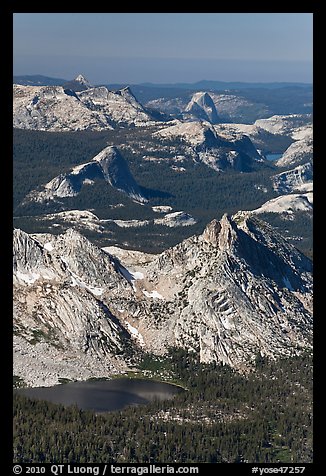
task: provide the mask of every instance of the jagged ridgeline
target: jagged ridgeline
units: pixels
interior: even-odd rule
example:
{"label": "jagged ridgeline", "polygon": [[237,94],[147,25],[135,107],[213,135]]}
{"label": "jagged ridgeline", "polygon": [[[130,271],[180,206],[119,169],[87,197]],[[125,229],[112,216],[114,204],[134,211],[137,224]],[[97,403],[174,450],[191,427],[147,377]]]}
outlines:
{"label": "jagged ridgeline", "polygon": [[150,352],[155,355],[164,355],[172,345],[197,354],[202,362],[227,364],[237,370],[244,371],[254,368],[257,354],[272,359],[297,355],[312,348],[312,262],[283,239],[271,226],[248,213],[240,213],[232,217],[226,215],[219,221],[213,220],[200,235],[195,235],[158,255],[151,255],[114,248],[100,249],[73,229],[59,235],[43,234],[30,235],[20,230],[14,230],[14,373],[30,385],[51,385],[58,382],[58,378],[80,379],[111,375],[127,369],[135,364],[137,353]]}
{"label": "jagged ridgeline", "polygon": [[60,86],[30,86],[14,85],[14,118],[13,123],[14,127],[24,129],[58,131],[85,130],[101,130],[115,128],[116,124],[137,126],[151,123],[152,117],[135,98],[128,87],[117,91],[110,91],[105,87],[89,87],[83,82],[78,81],[81,91]]}

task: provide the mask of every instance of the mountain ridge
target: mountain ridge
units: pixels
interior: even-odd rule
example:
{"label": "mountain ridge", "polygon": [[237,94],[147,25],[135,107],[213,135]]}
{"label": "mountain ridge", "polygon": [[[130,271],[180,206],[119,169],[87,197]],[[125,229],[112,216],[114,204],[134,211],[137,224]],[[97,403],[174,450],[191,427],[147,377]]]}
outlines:
{"label": "mountain ridge", "polygon": [[[70,89],[64,85],[38,86],[25,86],[13,84],[13,125],[17,128],[24,129],[58,131],[99,130],[113,129],[118,125],[132,125],[136,126],[150,124],[154,121],[151,116],[137,100],[128,87],[118,91],[111,91],[104,87],[94,87],[86,86],[79,81],[74,81],[67,85]],[[79,87],[74,87],[75,83]]]}
{"label": "mountain ridge", "polygon": [[[62,354],[66,356],[71,343],[75,356],[81,355],[86,363],[88,358],[87,373],[92,371],[94,355],[104,362],[98,368],[107,376],[106,361],[117,370],[128,367],[128,349],[134,348],[134,353],[146,351],[162,356],[172,344],[198,354],[202,362],[216,362],[229,365],[239,371],[247,371],[252,368],[258,353],[273,359],[297,354],[311,348],[312,328],[312,262],[278,235],[273,228],[249,213],[240,212],[232,217],[226,215],[209,223],[201,235],[195,235],[158,255],[140,257],[140,266],[135,261],[131,268],[123,260],[123,254],[117,257],[100,250],[74,229],[58,236],[47,234],[31,237],[22,231],[15,231],[14,250],[15,257],[14,274],[15,329],[18,338],[16,350],[17,369],[21,372],[21,337],[31,341],[33,335],[38,336],[37,346],[46,347],[46,355],[51,355],[53,344],[63,347]],[[25,369],[24,380],[40,383],[32,369],[30,377]],[[83,323],[81,329],[85,329],[76,342],[76,322]],[[102,327],[95,332],[99,316],[104,319]],[[57,372],[68,372],[67,367],[58,365]],[[53,376],[48,379],[42,377],[45,382],[53,382]],[[88,314],[87,324],[85,320],[84,307]]]}

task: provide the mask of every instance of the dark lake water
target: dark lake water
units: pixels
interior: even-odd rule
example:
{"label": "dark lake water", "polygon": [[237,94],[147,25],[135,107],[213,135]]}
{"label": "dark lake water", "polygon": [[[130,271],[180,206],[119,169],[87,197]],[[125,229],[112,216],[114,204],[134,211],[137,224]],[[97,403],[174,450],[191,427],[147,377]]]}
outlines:
{"label": "dark lake water", "polygon": [[274,161],[280,158],[283,154],[281,153],[270,153],[272,154],[267,154],[265,155],[266,159],[270,161]]}
{"label": "dark lake water", "polygon": [[98,412],[102,412],[120,410],[131,405],[137,405],[149,403],[155,399],[164,400],[171,399],[175,395],[184,390],[180,387],[165,383],[139,379],[120,378],[107,381],[98,381],[76,382],[49,387],[30,388],[18,389],[15,392],[34,398],[68,406],[75,404],[80,408],[84,410],[92,410]]}

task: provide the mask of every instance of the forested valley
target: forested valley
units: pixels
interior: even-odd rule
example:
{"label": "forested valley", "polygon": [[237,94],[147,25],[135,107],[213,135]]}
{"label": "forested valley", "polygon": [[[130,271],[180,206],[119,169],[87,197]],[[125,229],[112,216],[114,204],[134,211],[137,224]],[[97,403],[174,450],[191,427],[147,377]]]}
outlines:
{"label": "forested valley", "polygon": [[117,462],[141,463],[156,462],[199,462],[220,463],[263,462],[306,463],[312,461],[312,358],[309,354],[277,361],[269,361],[257,356],[255,372],[242,375],[225,366],[214,364],[200,364],[195,357],[179,349],[172,349],[164,361],[157,362],[154,357],[148,356],[139,367],[169,369],[175,378],[186,390],[168,401],[156,401],[144,406],[132,406],[122,411],[100,414],[80,410],[76,406],[68,407],[31,399],[14,393],[14,462],[50,462],[54,463]]}
{"label": "forested valley", "polygon": [[[29,233],[39,233],[44,232],[59,233],[70,225],[57,220],[60,226],[55,228],[48,220],[47,214],[65,210],[92,210],[100,219],[139,220],[151,220],[156,216],[151,207],[159,205],[170,206],[175,211],[183,210],[195,218],[197,224],[186,227],[170,227],[150,224],[142,227],[122,228],[113,223],[106,223],[102,235],[87,229],[83,230],[85,236],[101,247],[119,243],[131,248],[149,252],[158,253],[192,235],[201,233],[209,221],[215,218],[220,219],[224,213],[232,214],[240,210],[253,210],[278,194],[272,189],[270,177],[276,172],[272,165],[259,166],[249,173],[241,173],[234,171],[219,173],[203,164],[194,162],[191,157],[185,159],[183,165],[185,172],[176,171],[173,162],[180,140],[168,140],[163,143],[153,137],[151,128],[120,129],[115,131],[89,132],[45,132],[21,130],[14,130],[13,190],[14,194],[14,226],[20,228]],[[90,160],[110,143],[121,148],[121,152],[138,184],[142,187],[149,200],[145,206],[135,202],[103,181],[98,180],[90,187],[85,186],[77,196],[65,198],[43,204],[31,201],[23,204],[27,194],[43,185],[59,174],[67,172],[73,167]],[[264,219],[277,227],[281,233],[308,256],[312,257],[312,217],[305,213],[297,214],[295,221],[281,219],[270,213],[264,215]],[[142,158],[147,149],[156,160],[148,161]]]}

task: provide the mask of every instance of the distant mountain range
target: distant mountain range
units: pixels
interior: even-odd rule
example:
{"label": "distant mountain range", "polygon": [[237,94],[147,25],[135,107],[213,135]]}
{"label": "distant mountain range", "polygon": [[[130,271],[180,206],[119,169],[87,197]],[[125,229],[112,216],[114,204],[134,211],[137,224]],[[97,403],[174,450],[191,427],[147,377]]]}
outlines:
{"label": "distant mountain range", "polygon": [[309,83],[285,82],[244,82],[230,82],[210,80],[203,80],[193,83],[166,83],[162,84],[152,83],[140,83],[143,85],[149,87],[159,87],[189,89],[199,89],[214,90],[237,89],[257,88],[261,88],[276,89],[286,87],[310,87],[313,85]]}
{"label": "distant mountain range", "polygon": [[[286,220],[278,225],[283,229],[299,211],[306,221],[312,212],[312,159],[313,151],[311,114],[294,113],[299,106],[308,104],[310,93],[297,87],[291,99],[291,90],[264,90],[265,96],[275,98],[281,92],[278,101],[283,104],[282,96],[286,96],[292,104],[285,115],[273,115],[273,106],[256,100],[260,90],[250,90],[254,97],[237,92],[179,91],[175,97],[163,95],[160,89],[150,89],[159,96],[144,103],[135,96],[129,87],[114,90],[101,86],[92,86],[82,74],[61,86],[35,86],[14,84],[13,125],[18,130],[58,133],[83,131],[107,134],[104,141],[94,134],[99,146],[85,150],[73,161],[61,159],[62,167],[57,167],[50,161],[51,175],[39,170],[43,179],[32,181],[28,186],[19,184],[16,213],[20,216],[60,212],[77,209],[86,209],[105,221],[92,224],[90,229],[100,228],[101,241],[108,238],[111,245],[122,239],[120,227],[135,227],[138,234],[141,227],[148,226],[152,232],[159,226],[170,227],[170,222],[160,222],[151,206],[166,205],[172,213],[185,213],[192,218],[185,221],[199,229],[201,218],[207,220],[219,213],[233,212],[239,209],[254,210],[258,213],[278,215]],[[217,192],[225,181],[233,182],[228,172],[263,174],[258,178],[238,177],[246,182],[255,181],[249,186],[235,186],[242,199],[222,199]],[[25,134],[25,139],[20,135],[25,143],[23,166],[30,160],[37,161],[33,155],[29,136]],[[68,148],[61,146],[63,156],[78,145],[73,137],[62,134]],[[152,251],[154,239],[160,251],[163,245],[160,233],[155,232],[148,251]],[[283,155],[272,164],[266,158],[273,151]],[[194,195],[203,193],[200,185],[204,174],[206,195],[194,199]],[[290,232],[292,237],[302,236],[302,229]],[[121,207],[121,201],[124,208],[122,216],[111,207]],[[39,226],[37,218],[29,218],[29,223],[34,220],[33,230]],[[203,167],[213,170],[215,175],[209,177]],[[106,156],[104,161],[95,159],[100,152]],[[187,186],[193,191],[185,201]],[[185,223],[177,219],[177,228]],[[159,176],[170,178],[162,181]],[[276,168],[273,175],[270,167]],[[194,173],[194,182],[189,178]],[[301,249],[309,248],[306,243]],[[219,180],[216,174],[223,174]],[[174,228],[176,220],[172,215]],[[142,243],[139,233],[137,240]],[[142,203],[138,210],[136,204]]]}
{"label": "distant mountain range", "polygon": [[[173,88],[195,90],[201,89],[210,90],[243,89],[254,88],[262,88],[275,89],[287,87],[312,87],[312,83],[290,82],[239,82],[241,81],[230,82],[210,80],[203,80],[193,83],[153,83],[147,82],[138,84],[142,86],[154,88]],[[63,85],[71,82],[71,80],[59,78],[55,78],[42,75],[15,75],[13,78],[13,83],[23,85],[47,86],[48,85]],[[126,86],[128,83],[116,83],[112,84],[105,84],[105,86],[119,89]],[[103,85],[102,83],[98,85]]]}
{"label": "distant mountain range", "polygon": [[42,75],[20,75],[18,76],[13,76],[13,83],[16,84],[32,86],[45,86],[60,85],[60,86],[67,82],[68,80],[60,78],[55,78]]}

